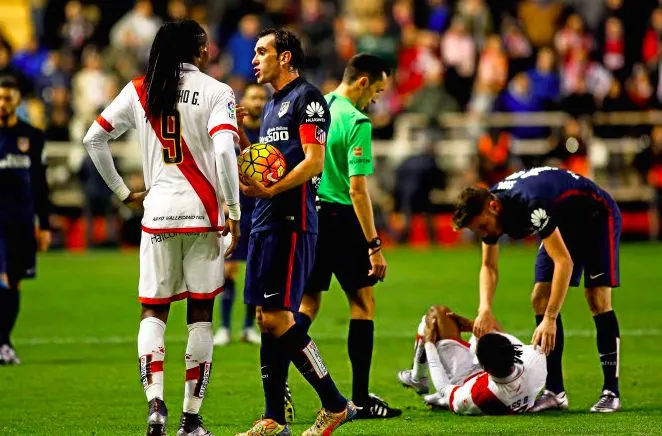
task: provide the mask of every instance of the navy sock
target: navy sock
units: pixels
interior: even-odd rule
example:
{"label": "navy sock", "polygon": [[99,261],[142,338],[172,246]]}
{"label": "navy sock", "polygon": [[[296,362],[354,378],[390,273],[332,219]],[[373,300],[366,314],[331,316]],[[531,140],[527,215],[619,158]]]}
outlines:
{"label": "navy sock", "polygon": [[281,350],[286,350],[292,362],[312,387],[316,390],[324,408],[333,413],[337,413],[345,410],[348,401],[341,395],[331,377],[320,355],[316,345],[312,340],[305,332],[301,326],[295,324],[278,339]]}
{"label": "navy sock", "polygon": [[286,424],[285,417],[285,404],[284,400],[285,390],[285,383],[289,364],[289,360],[285,357],[286,353],[279,349],[279,339],[270,334],[264,333],[261,335],[260,360],[263,388],[265,397],[265,418],[273,419],[280,424]]}
{"label": "navy sock", "polygon": [[20,296],[18,289],[14,288],[4,288],[0,288],[0,345],[6,344],[11,345],[10,335],[18,316]]}
{"label": "navy sock", "polygon": [[596,326],[597,334],[597,344],[604,380],[603,389],[609,390],[613,392],[618,396],[620,395],[618,386],[619,352],[620,334],[618,321],[614,311],[612,310],[593,317]]}
{"label": "navy sock", "polygon": [[352,398],[355,403],[361,405],[366,404],[369,398],[369,385],[370,371],[374,340],[374,322],[370,320],[351,319],[349,325],[348,344],[348,353],[352,368],[353,379]]}
{"label": "navy sock", "polygon": [[[563,380],[562,365],[562,357],[564,346],[564,331],[560,312],[556,320],[556,329],[557,327],[555,348],[554,349],[547,358],[547,371],[546,388],[551,391],[557,394],[565,391]],[[536,325],[538,325],[542,322],[544,315],[536,315]]]}
{"label": "navy sock", "polygon": [[303,331],[307,334],[309,330],[312,323],[312,322],[311,318],[306,315],[305,313],[301,312],[294,312],[294,317],[296,324],[302,327]]}
{"label": "navy sock", "polygon": [[221,311],[221,323],[223,327],[230,328],[231,324],[231,319],[232,307],[234,302],[235,296],[235,283],[234,279],[225,278],[224,290],[221,294],[221,303],[220,307]]}
{"label": "navy sock", "polygon": [[253,327],[256,311],[256,305],[246,304],[245,307],[246,313],[245,311],[244,325],[244,329],[245,329]]}

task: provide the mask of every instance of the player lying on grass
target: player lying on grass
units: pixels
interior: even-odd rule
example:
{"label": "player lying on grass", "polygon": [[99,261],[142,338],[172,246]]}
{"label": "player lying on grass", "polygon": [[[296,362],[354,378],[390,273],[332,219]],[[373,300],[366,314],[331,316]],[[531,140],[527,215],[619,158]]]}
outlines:
{"label": "player lying on grass", "polygon": [[506,415],[527,412],[533,405],[536,398],[544,387],[547,373],[545,354],[530,345],[525,345],[514,336],[499,332],[485,333],[478,341],[473,335],[470,343],[461,339],[461,332],[472,332],[473,321],[455,314],[446,306],[434,306],[429,309],[419,325],[416,339],[413,369],[398,372],[398,379],[404,386],[414,388],[418,394],[428,393],[428,381],[425,374],[428,367],[436,392],[424,397],[425,403],[433,407],[447,407],[454,413],[465,415]]}

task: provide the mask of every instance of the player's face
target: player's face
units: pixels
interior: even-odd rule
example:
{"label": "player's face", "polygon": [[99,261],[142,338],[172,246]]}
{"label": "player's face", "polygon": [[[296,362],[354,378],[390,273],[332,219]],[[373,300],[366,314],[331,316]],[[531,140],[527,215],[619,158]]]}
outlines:
{"label": "player's face", "polygon": [[200,70],[206,70],[207,67],[209,62],[209,46],[208,39],[200,48],[199,60],[200,64],[199,66]]}
{"label": "player's face", "polygon": [[263,87],[254,86],[250,86],[245,92],[243,97],[241,101],[241,105],[245,107],[248,112],[250,117],[255,119],[260,117],[263,109],[266,104],[267,100],[267,96],[266,92]]}
{"label": "player's face", "polygon": [[19,92],[14,89],[8,88],[0,88],[0,118],[6,119],[14,115],[18,106],[20,100],[20,96]]}
{"label": "player's face", "polygon": [[360,98],[357,103],[358,108],[361,110],[365,110],[370,103],[374,103],[380,95],[385,89],[387,77],[385,73],[382,73],[382,79],[374,82],[375,83],[368,83],[365,87]]}
{"label": "player's face", "polygon": [[497,202],[491,201],[484,209],[482,213],[473,220],[468,226],[469,229],[481,239],[494,239],[499,237],[503,234],[503,230],[499,220],[500,207]]}
{"label": "player's face", "polygon": [[255,46],[255,54],[252,62],[256,79],[258,84],[270,83],[278,77],[279,71],[279,60],[275,45],[275,36],[271,34],[263,37],[258,40]]}

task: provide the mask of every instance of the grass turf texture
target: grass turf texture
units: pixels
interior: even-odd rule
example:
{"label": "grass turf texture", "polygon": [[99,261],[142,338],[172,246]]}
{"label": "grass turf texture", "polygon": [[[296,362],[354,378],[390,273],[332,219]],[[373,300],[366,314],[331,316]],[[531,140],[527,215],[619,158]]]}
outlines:
{"label": "grass turf texture", "polygon": [[[390,276],[377,289],[376,343],[372,371],[371,390],[404,411],[403,417],[392,420],[357,421],[338,429],[338,434],[384,435],[422,435],[446,433],[631,434],[662,434],[662,371],[660,297],[662,245],[624,245],[621,255],[621,275],[624,286],[615,291],[614,302],[622,333],[621,388],[624,411],[610,415],[591,415],[587,410],[599,397],[602,377],[595,344],[594,326],[581,289],[570,289],[563,311],[566,334],[564,368],[571,411],[515,417],[458,417],[446,412],[431,412],[423,406],[421,398],[397,384],[396,371],[411,366],[413,334],[423,312],[430,304],[447,304],[459,313],[473,316],[478,303],[477,278],[480,256],[479,249],[427,250],[386,250]],[[138,325],[139,307],[137,300],[138,253],[99,252],[84,254],[54,253],[40,256],[39,279],[23,283],[22,309],[13,340],[24,363],[16,367],[0,367],[0,435],[144,435],[146,404],[139,380],[135,341]],[[263,402],[257,347],[236,342],[227,347],[215,349],[213,374],[201,412],[208,428],[218,435],[230,435],[246,429],[262,414]],[[502,247],[500,284],[494,309],[504,328],[528,342],[535,323],[529,302],[536,247]],[[346,350],[347,306],[343,295],[336,284],[324,297],[322,311],[311,332],[341,392],[351,394],[351,372]],[[185,302],[173,304],[166,334],[165,394],[170,413],[169,434],[176,433],[183,393],[185,339]],[[293,367],[290,381],[298,414],[292,434],[299,434],[313,422],[319,404],[314,392]],[[236,303],[233,321],[235,338],[239,336],[244,306]]]}

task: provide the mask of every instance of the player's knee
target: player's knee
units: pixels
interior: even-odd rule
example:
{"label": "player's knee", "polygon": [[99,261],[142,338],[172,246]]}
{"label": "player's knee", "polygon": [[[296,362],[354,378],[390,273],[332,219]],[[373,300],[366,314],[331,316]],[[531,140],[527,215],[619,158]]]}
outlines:
{"label": "player's knee", "polygon": [[551,290],[551,283],[542,283],[540,282],[535,284],[531,296],[531,300],[532,306],[537,315],[545,312],[548,303]]}
{"label": "player's knee", "polygon": [[265,333],[270,333],[278,337],[288,330],[294,323],[292,313],[284,310],[264,310],[263,308],[261,316],[261,331]]}
{"label": "player's knee", "polygon": [[370,320],[374,319],[375,305],[375,300],[372,286],[369,288],[363,288],[358,291],[349,298],[350,310],[352,319],[361,319]]}
{"label": "player's knee", "polygon": [[165,323],[167,322],[168,315],[169,311],[169,304],[158,305],[148,304],[142,304],[141,319],[153,317],[158,319]]}
{"label": "player's knee", "polygon": [[213,316],[213,308],[214,300],[200,300],[189,298],[187,302],[187,324],[192,324],[198,322],[212,322]]}
{"label": "player's knee", "polygon": [[265,331],[263,327],[263,312],[261,307],[256,307],[256,322],[261,333]]}
{"label": "player's knee", "polygon": [[600,287],[596,288],[589,288],[585,289],[585,294],[589,308],[592,314],[596,315],[607,312],[612,310],[611,299],[611,288],[607,287]]}
{"label": "player's knee", "polygon": [[319,311],[321,304],[321,292],[316,293],[305,294],[302,299],[299,311],[303,313],[307,316],[312,320],[315,319]]}
{"label": "player's knee", "polygon": [[224,265],[224,277],[227,279],[233,279],[236,277],[239,267],[239,265],[235,262],[226,262]]}

